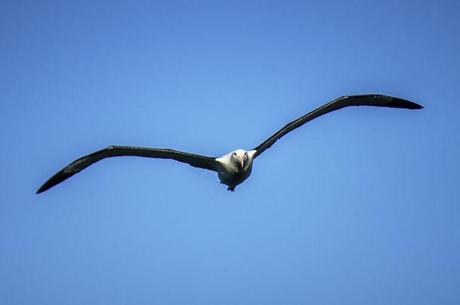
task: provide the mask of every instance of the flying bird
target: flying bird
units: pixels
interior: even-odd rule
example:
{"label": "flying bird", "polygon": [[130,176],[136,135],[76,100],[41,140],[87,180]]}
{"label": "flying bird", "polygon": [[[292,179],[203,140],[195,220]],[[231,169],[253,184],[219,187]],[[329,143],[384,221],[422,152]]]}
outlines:
{"label": "flying bird", "polygon": [[188,164],[192,166],[217,172],[218,177],[221,183],[228,186],[227,190],[234,191],[236,186],[240,184],[250,176],[252,169],[253,161],[266,150],[272,146],[276,141],[295,129],[320,116],[339,109],[350,106],[371,106],[395,108],[416,109],[422,109],[422,106],[411,101],[389,96],[374,94],[361,95],[342,96],[290,122],[276,132],[259,145],[250,150],[237,149],[219,157],[213,157],[201,155],[170,149],[137,147],[129,146],[111,146],[82,157],[74,161],[58,172],[48,180],[37,190],[37,194],[45,191],[74,175],[94,163],[106,158],[124,156],[134,156],[154,158],[171,159]]}

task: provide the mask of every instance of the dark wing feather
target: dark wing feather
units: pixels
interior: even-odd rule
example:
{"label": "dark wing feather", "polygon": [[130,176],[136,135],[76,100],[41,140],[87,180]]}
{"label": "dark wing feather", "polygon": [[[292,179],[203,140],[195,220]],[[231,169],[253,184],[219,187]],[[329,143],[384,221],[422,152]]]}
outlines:
{"label": "dark wing feather", "polygon": [[254,149],[256,151],[254,158],[270,147],[279,139],[291,131],[320,116],[339,109],[350,106],[371,106],[395,108],[420,109],[423,107],[413,102],[394,97],[382,95],[370,94],[372,95],[366,95],[344,96],[336,99],[289,123],[282,128]]}
{"label": "dark wing feather", "polygon": [[52,187],[58,184],[77,173],[94,163],[106,158],[122,156],[134,156],[155,158],[172,159],[181,162],[187,163],[192,166],[210,170],[217,171],[218,162],[214,158],[195,154],[178,151],[170,149],[146,148],[142,147],[120,146],[111,146],[95,152],[75,160],[53,176],[47,181],[37,190],[37,194],[47,190]]}

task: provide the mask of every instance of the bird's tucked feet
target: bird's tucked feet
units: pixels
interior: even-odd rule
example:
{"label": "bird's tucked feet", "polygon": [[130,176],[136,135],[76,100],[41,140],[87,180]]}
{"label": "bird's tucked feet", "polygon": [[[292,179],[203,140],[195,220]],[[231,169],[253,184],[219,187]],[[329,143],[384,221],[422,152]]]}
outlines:
{"label": "bird's tucked feet", "polygon": [[235,188],[235,186],[230,187],[230,186],[226,189],[229,191],[230,191],[234,192]]}

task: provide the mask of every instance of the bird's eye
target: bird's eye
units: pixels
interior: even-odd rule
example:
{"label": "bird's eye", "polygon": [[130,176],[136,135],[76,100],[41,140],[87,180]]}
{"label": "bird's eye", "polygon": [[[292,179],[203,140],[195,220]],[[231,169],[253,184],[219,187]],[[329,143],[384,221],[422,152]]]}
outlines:
{"label": "bird's eye", "polygon": [[235,157],[237,155],[235,151],[233,154]]}

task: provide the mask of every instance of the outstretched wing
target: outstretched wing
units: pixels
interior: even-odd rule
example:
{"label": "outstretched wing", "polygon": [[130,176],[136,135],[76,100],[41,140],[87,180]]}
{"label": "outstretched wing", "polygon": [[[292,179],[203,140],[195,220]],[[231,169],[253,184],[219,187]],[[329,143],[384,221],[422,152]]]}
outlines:
{"label": "outstretched wing", "polygon": [[53,176],[47,181],[37,190],[37,194],[47,190],[52,187],[58,184],[77,173],[94,163],[106,158],[122,156],[134,156],[155,158],[172,159],[181,162],[187,163],[192,166],[210,170],[217,171],[218,163],[215,158],[169,149],[147,148],[142,147],[120,146],[111,146],[95,152],[75,160]]}
{"label": "outstretched wing", "polygon": [[424,108],[422,106],[410,101],[394,97],[382,95],[370,94],[372,95],[364,95],[344,96],[336,99],[289,123],[282,128],[254,149],[256,151],[254,158],[259,155],[274,144],[279,139],[291,131],[316,118],[320,116],[339,109],[350,106],[371,106],[395,108],[418,109]]}

